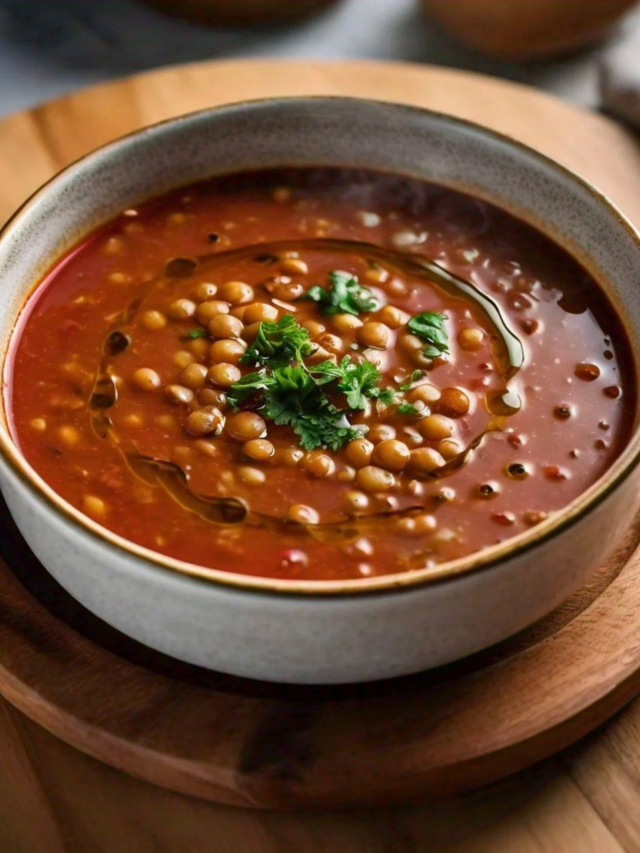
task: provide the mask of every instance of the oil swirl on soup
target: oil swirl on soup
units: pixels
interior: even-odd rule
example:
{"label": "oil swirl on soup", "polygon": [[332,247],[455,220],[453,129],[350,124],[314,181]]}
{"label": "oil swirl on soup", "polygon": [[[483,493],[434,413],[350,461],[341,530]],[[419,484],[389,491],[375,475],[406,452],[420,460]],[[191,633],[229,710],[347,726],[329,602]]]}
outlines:
{"label": "oil swirl on soup", "polygon": [[11,351],[12,430],[28,461],[56,492],[91,518],[134,543],[191,563],[250,575],[294,579],[333,580],[415,571],[476,552],[537,525],[567,505],[605,472],[628,439],[635,404],[632,362],[623,326],[594,279],[564,251],[518,219],[471,197],[411,179],[354,170],[300,169],[234,175],[193,186],[127,211],[72,250],[41,283],[26,307]]}

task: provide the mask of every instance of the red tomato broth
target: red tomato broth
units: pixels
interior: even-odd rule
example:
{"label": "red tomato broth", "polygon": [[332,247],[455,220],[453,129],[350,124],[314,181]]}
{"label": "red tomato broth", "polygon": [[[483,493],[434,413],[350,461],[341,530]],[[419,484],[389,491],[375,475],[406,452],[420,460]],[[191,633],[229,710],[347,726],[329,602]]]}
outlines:
{"label": "red tomato broth", "polygon": [[[635,381],[628,342],[620,321],[593,279],[564,251],[518,219],[471,197],[409,179],[352,170],[311,169],[253,173],[217,179],[149,202],[96,232],[59,263],[34,294],[12,353],[11,410],[14,434],[28,461],[61,496],[127,540],[191,563],[257,576],[326,580],[366,577],[414,569],[464,556],[513,536],[567,505],[601,476],[619,454],[630,433],[635,405]],[[165,315],[176,298],[192,299],[199,283],[241,281],[256,288],[256,301],[270,301],[263,282],[278,274],[282,262],[256,262],[254,254],[217,261],[217,255],[242,246],[308,238],[356,240],[431,259],[489,294],[525,347],[526,363],[511,384],[524,403],[502,431],[489,433],[468,463],[442,480],[397,473],[395,487],[384,494],[368,493],[373,522],[352,520],[337,538],[324,526],[343,518],[347,493],[362,490],[350,477],[346,451],[329,452],[336,470],[329,476],[312,476],[301,467],[281,464],[280,453],[298,443],[290,428],[267,424],[267,437],[276,449],[276,460],[248,461],[240,443],[224,436],[200,439],[184,430],[189,407],[170,405],[163,388],[180,382],[175,352],[195,354],[204,344],[180,339],[200,325],[195,318],[173,321],[152,332],[140,327],[141,311],[156,310]],[[476,305],[454,298],[410,275],[390,275],[386,282],[370,281],[366,251],[338,252],[320,248],[299,253],[309,274],[288,276],[305,287],[324,283],[331,270],[351,272],[380,299],[412,316],[426,310],[446,313],[451,358],[432,363],[421,381],[465,391],[472,405],[468,414],[454,419],[455,438],[463,448],[488,426],[485,394],[505,387],[490,344],[491,330]],[[118,402],[108,411],[116,433],[133,442],[141,454],[171,461],[188,471],[190,490],[199,495],[242,498],[253,511],[271,516],[278,525],[218,527],[179,505],[163,488],[143,482],[127,465],[118,446],[94,433],[88,407],[104,342],[114,326],[130,333],[132,344],[110,360],[118,381]],[[388,349],[367,353],[380,361],[385,385],[417,368],[411,357],[394,346],[403,329],[390,329]],[[189,276],[156,282],[169,258],[209,256]],[[323,526],[316,529],[279,523],[297,503],[316,509]],[[334,335],[333,320],[320,314],[314,302],[293,302],[296,319],[321,322]],[[141,393],[130,379],[139,368],[151,368],[161,377],[162,389]],[[418,418],[388,414],[383,419],[412,450],[405,428],[415,429]],[[478,350],[464,351],[456,340],[462,328],[483,329],[485,336]],[[423,506],[424,531],[386,514],[417,506]],[[238,476],[238,465],[262,472],[264,483],[250,484]],[[578,364],[596,365],[599,375],[590,382],[575,375]],[[118,316],[137,299],[143,300],[126,329]],[[356,333],[343,331],[344,353],[351,354]],[[194,448],[202,439],[217,449],[211,458]],[[514,474],[513,464],[525,466],[524,475]],[[420,440],[420,446],[437,447],[439,442]]]}

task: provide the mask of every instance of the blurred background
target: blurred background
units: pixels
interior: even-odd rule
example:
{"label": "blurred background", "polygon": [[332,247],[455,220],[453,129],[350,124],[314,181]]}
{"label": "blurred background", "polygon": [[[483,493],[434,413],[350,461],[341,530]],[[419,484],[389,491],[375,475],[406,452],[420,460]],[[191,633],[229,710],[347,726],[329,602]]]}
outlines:
{"label": "blurred background", "polygon": [[[605,99],[610,107],[622,102],[633,114],[635,93],[628,77],[640,63],[640,13],[631,0],[417,0],[94,0],[0,0],[0,114],[10,113],[79,87],[163,65],[231,57],[368,58],[429,63],[483,72],[536,85],[578,103],[594,107],[601,105],[601,74],[605,74]],[[609,90],[611,67],[614,75],[614,95]]]}

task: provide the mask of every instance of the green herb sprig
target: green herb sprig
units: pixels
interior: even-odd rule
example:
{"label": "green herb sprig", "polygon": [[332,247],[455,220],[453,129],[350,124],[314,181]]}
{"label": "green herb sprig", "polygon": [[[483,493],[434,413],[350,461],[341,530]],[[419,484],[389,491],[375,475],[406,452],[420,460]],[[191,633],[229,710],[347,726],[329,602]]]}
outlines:
{"label": "green herb sprig", "polygon": [[276,323],[261,323],[256,339],[241,361],[259,366],[259,370],[247,374],[230,387],[226,397],[234,410],[246,405],[257,410],[268,420],[278,425],[289,425],[298,437],[302,447],[309,450],[325,446],[335,451],[367,431],[364,425],[352,425],[348,419],[349,413],[366,409],[368,400],[375,400],[387,405],[395,401],[395,393],[390,389],[380,387],[381,377],[377,367],[369,361],[355,362],[347,355],[337,365],[328,360],[316,365],[307,365],[303,360],[314,351],[307,332],[289,314]]}
{"label": "green herb sprig", "polygon": [[410,389],[414,384],[416,382],[424,376],[425,372],[422,370],[414,370],[406,382],[398,386],[400,391],[406,391]]}
{"label": "green herb sprig", "polygon": [[396,410],[398,414],[403,415],[418,415],[420,410],[410,403],[406,402],[403,402],[398,405],[397,410]]}
{"label": "green herb sprig", "polygon": [[319,384],[336,381],[338,391],[346,396],[347,403],[350,409],[357,410],[366,410],[366,399],[377,399],[386,404],[391,404],[394,400],[393,390],[380,388],[379,384],[381,377],[378,369],[375,364],[366,360],[360,363],[354,363],[349,356],[344,356],[341,362],[337,364],[327,361],[309,369],[311,373]]}
{"label": "green herb sprig", "polygon": [[409,330],[427,344],[422,353],[429,358],[435,358],[449,354],[447,330],[445,324],[446,314],[431,312],[425,312],[413,316],[408,323]]}
{"label": "green herb sprig", "polygon": [[319,447],[327,447],[335,451],[362,434],[364,428],[353,427],[348,421],[345,414],[332,403],[322,387],[303,365],[289,365],[248,374],[230,388],[227,397],[232,407],[237,408],[258,392],[257,404],[262,416],[278,425],[290,425],[305,450],[312,450]]}
{"label": "green herb sprig", "polygon": [[340,313],[347,313],[355,315],[375,310],[378,306],[371,291],[360,284],[357,277],[349,273],[341,271],[332,271],[328,276],[330,287],[326,289],[318,285],[313,286],[297,300],[311,300],[317,303],[322,313],[329,315]]}
{"label": "green herb sprig", "polygon": [[300,326],[292,315],[286,313],[276,322],[261,322],[255,340],[240,359],[240,364],[261,366],[269,364],[272,368],[289,364],[293,362],[300,362],[311,354],[314,348],[307,330]]}
{"label": "green herb sprig", "polygon": [[208,337],[208,332],[204,329],[194,329],[184,334],[181,339],[184,340],[191,340]]}

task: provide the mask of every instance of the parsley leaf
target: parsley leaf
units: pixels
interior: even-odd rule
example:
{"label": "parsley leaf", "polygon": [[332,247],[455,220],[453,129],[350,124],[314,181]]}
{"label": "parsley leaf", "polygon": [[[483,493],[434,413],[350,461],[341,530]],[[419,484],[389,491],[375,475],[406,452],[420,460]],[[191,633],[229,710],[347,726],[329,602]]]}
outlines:
{"label": "parsley leaf", "polygon": [[411,332],[427,343],[427,345],[423,350],[424,355],[430,358],[436,358],[449,353],[448,344],[448,334],[445,325],[446,315],[441,313],[425,312],[416,315],[409,320],[408,327]]}
{"label": "parsley leaf", "polygon": [[355,362],[347,354],[338,365],[329,360],[313,366],[306,365],[303,359],[314,351],[308,332],[289,315],[285,315],[277,323],[261,322],[255,341],[242,358],[241,362],[257,365],[259,369],[245,375],[227,390],[227,399],[232,408],[248,407],[260,411],[264,418],[278,425],[290,426],[298,437],[301,446],[307,450],[324,447],[337,451],[347,443],[362,435],[366,428],[362,425],[352,426],[347,417],[348,412],[367,409],[367,400],[378,400],[388,405],[396,401],[393,389],[380,387],[381,374],[375,364],[366,360]]}
{"label": "parsley leaf", "polygon": [[252,395],[258,391],[266,391],[273,387],[275,383],[274,377],[264,370],[244,375],[238,382],[233,384],[227,391],[227,400],[232,407],[236,409]]}
{"label": "parsley leaf", "polygon": [[404,402],[397,406],[397,413],[403,415],[415,415],[419,414],[419,410],[411,404],[407,402]]}
{"label": "parsley leaf", "polygon": [[370,290],[360,285],[357,276],[341,271],[332,271],[328,276],[330,289],[326,289],[318,285],[312,287],[298,299],[301,300],[312,300],[318,304],[322,313],[327,314],[347,313],[357,315],[364,312],[372,311],[377,308],[377,304]]}
{"label": "parsley leaf", "polygon": [[290,408],[284,409],[277,418],[273,419],[276,424],[291,426],[298,437],[303,448],[307,450],[311,450],[321,447],[327,447],[337,452],[346,444],[362,435],[362,431],[350,425],[346,419],[329,403],[322,412],[315,413],[305,412]]}
{"label": "parsley leaf", "polygon": [[425,372],[421,370],[414,370],[405,384],[399,385],[399,390],[404,392],[410,389],[412,385],[425,375]]}
{"label": "parsley leaf", "polygon": [[189,340],[208,337],[208,332],[203,329],[194,329],[196,330],[191,330],[183,335],[181,339],[184,340]]}
{"label": "parsley leaf", "polygon": [[249,374],[233,385],[228,392],[228,400],[235,409],[255,393],[261,394],[261,415],[278,425],[290,425],[298,437],[303,448],[310,450],[320,447],[328,447],[336,451],[345,444],[361,435],[361,429],[351,426],[343,413],[331,402],[321,387],[304,367],[299,365],[277,367],[271,371],[265,370]]}
{"label": "parsley leaf", "polygon": [[366,398],[378,399],[388,404],[392,402],[394,397],[393,392],[389,389],[381,389],[378,384],[381,378],[378,368],[373,363],[366,360],[358,364],[351,361],[350,357],[346,355],[338,365],[328,361],[311,368],[310,372],[316,377],[319,384],[324,384],[333,380],[337,380],[337,389],[346,396],[348,407],[354,410],[362,410],[366,408]]}
{"label": "parsley leaf", "polygon": [[386,389],[378,389],[379,393],[371,396],[376,396],[378,400],[387,405],[392,404],[395,400],[395,395],[392,389],[388,388]]}
{"label": "parsley leaf", "polygon": [[285,314],[276,322],[260,322],[257,337],[239,361],[243,364],[264,365],[268,364],[273,367],[277,365],[285,365],[295,361],[300,362],[313,351],[313,345],[310,340],[308,331],[299,324],[291,314]]}

